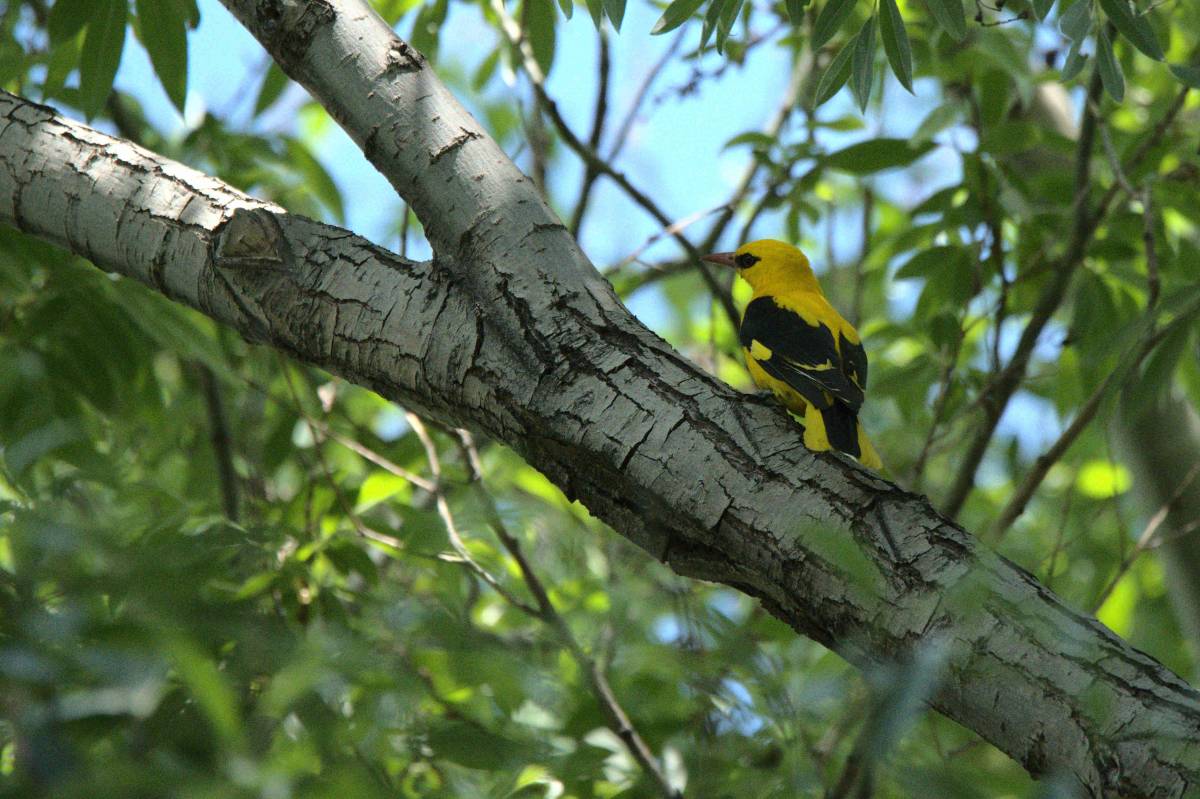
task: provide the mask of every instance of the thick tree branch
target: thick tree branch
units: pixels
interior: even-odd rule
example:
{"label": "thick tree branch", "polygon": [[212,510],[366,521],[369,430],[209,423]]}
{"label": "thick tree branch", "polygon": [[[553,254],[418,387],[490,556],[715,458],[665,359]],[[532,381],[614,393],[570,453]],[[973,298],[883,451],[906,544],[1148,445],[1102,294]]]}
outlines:
{"label": "thick tree branch", "polygon": [[[806,451],[791,419],[781,410],[750,402],[706,375],[634,320],[510,163],[480,157],[494,148],[471,136],[439,157],[440,147],[466,125],[451,117],[427,118],[429,98],[449,97],[411,51],[404,68],[366,70],[364,58],[408,52],[369,10],[349,14],[325,3],[263,0],[255,6],[280,13],[252,21],[305,53],[327,47],[319,60],[332,71],[319,84],[364,105],[381,95],[401,109],[358,117],[329,99],[345,124],[380,128],[370,152],[386,152],[413,185],[393,177],[426,222],[438,257],[428,265],[408,262],[343,231],[289,215],[216,181],[9,95],[0,94],[0,220],[157,288],[254,338],[375,390],[423,415],[504,441],[600,518],[681,574],[729,584],[747,593],[793,627],[862,666],[904,659],[931,647],[943,663],[931,704],[1021,761],[1033,773],[1066,772],[1091,794],[1180,796],[1200,778],[1200,696],[1183,681],[1088,617],[1073,611],[1027,573],[995,555],[916,497],[838,457]],[[366,87],[374,81],[416,82],[417,88]],[[335,79],[337,69],[363,76],[363,86]],[[296,57],[291,45],[281,44],[280,57]]]}

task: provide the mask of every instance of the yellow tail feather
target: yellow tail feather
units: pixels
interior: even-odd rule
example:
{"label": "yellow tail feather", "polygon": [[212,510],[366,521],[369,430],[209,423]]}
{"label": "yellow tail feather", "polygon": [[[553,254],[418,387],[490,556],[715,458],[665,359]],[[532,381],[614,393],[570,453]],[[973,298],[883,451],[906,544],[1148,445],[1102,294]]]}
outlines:
{"label": "yellow tail feather", "polygon": [[[832,449],[828,436],[824,420],[820,411],[810,404],[806,407],[804,417],[804,444],[810,451],[826,451]],[[883,471],[883,463],[868,437],[861,423],[857,423],[857,431],[860,454],[857,458],[862,465],[877,471]]]}

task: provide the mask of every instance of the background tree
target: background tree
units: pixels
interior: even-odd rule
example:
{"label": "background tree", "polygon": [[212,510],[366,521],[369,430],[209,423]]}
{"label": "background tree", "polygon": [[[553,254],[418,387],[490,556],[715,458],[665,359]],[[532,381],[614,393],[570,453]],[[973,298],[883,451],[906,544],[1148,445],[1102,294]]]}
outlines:
{"label": "background tree", "polygon": [[[574,795],[978,795],[1046,791],[1182,795],[1196,769],[1197,698],[1180,681],[1065,607],[1088,611],[1180,674],[1191,673],[1187,586],[1194,452],[1183,435],[1197,391],[1195,68],[1196,8],[1176,3],[1149,12],[1112,0],[964,10],[962,5],[673,3],[661,11],[662,57],[631,80],[621,65],[649,45],[620,2],[594,3],[569,23],[570,3],[376,5],[465,97],[605,271],[616,290],[689,360],[743,388],[726,276],[698,271],[693,254],[766,234],[801,242],[823,266],[826,288],[864,331],[873,362],[868,422],[895,477],[1060,592],[1065,605],[902,495],[834,459],[810,459],[779,412],[721,393],[625,320],[552,224],[517,229],[526,197],[474,127],[454,127],[450,102],[423,59],[367,17],[346,23],[348,3],[228,2],[275,57],[253,100],[165,133],[144,119],[157,89],[113,90],[130,23],[168,99],[182,109],[188,96],[187,31],[224,8],[187,2],[58,0],[6,6],[0,72],[7,90],[84,114],[100,127],[221,179],[205,180],[8,96],[0,148],[4,220],[206,311],[253,339],[371,385],[410,408],[241,340],[199,315],[9,228],[0,242],[0,375],[3,786],[12,795]],[[780,82],[765,120],[722,108],[748,163],[719,206],[651,178],[629,137],[642,121],[725,84],[744,92],[772,72]],[[370,192],[342,189],[319,160],[323,111],[289,86],[285,73],[305,82],[417,211],[395,209],[397,251],[438,254],[424,267],[240,195],[221,181],[328,223],[353,217]],[[557,90],[567,29],[596,37],[590,116],[572,119],[573,86]],[[425,348],[359,360],[346,335],[397,306],[395,324]],[[492,38],[477,56],[448,52],[452,9]],[[523,368],[548,346],[564,370],[524,395]],[[656,160],[688,161],[695,182],[718,154],[685,152],[682,130]],[[681,580],[588,514],[588,508],[677,570],[740,587]],[[925,712],[926,702],[992,740],[1047,784],[1035,789],[1018,764],[943,716]],[[732,458],[765,488],[722,491]],[[699,428],[731,436],[707,456],[690,435]],[[455,175],[495,217],[468,215]],[[1147,552],[1163,541],[1175,554],[1167,571]],[[473,330],[481,361],[455,359]],[[608,375],[610,395],[571,395]],[[576,327],[549,317],[569,309],[587,318]],[[751,598],[819,642],[795,635]],[[1125,503],[1134,482],[1146,503]]]}

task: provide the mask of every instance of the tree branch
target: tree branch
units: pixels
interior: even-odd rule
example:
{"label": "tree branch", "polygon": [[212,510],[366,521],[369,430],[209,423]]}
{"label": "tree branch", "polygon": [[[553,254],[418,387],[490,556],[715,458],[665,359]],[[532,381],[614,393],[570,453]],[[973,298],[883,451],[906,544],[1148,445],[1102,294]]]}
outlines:
{"label": "tree branch", "polygon": [[[405,261],[347,232],[290,215],[205,176],[9,95],[0,93],[0,220],[143,282],[281,351],[346,377],[447,426],[465,427],[504,442],[614,529],[683,575],[734,585],[796,629],[862,666],[903,660],[930,646],[943,656],[931,705],[991,741],[1036,774],[1065,773],[1089,793],[1178,796],[1200,780],[1200,696],[1186,683],[1088,617],[1073,611],[1027,573],[989,551],[927,504],[834,454],[809,453],[783,410],[748,402],[698,369],[632,318],[523,178],[485,141],[465,138],[443,87],[369,9],[352,2],[270,0],[273,16],[247,11],[253,29],[275,46],[286,70],[347,99],[344,106],[315,91],[377,158],[412,182],[389,175],[425,220],[437,258],[427,265]],[[403,65],[381,66],[379,59],[407,52]],[[379,117],[364,112],[380,97]]]}

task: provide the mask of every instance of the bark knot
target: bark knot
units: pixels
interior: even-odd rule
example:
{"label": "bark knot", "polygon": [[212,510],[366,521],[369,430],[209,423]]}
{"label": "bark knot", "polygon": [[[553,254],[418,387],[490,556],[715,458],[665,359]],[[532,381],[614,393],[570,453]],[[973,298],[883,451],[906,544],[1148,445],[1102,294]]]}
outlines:
{"label": "bark knot", "polygon": [[225,269],[276,267],[286,264],[290,260],[285,237],[274,215],[267,210],[256,208],[238,210],[215,231],[213,261],[216,266]]}
{"label": "bark knot", "polygon": [[403,72],[413,72],[421,69],[425,61],[424,57],[418,50],[402,40],[396,39],[389,50],[387,57],[386,73]]}

